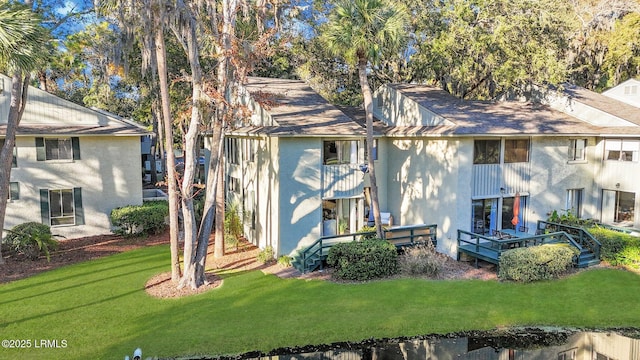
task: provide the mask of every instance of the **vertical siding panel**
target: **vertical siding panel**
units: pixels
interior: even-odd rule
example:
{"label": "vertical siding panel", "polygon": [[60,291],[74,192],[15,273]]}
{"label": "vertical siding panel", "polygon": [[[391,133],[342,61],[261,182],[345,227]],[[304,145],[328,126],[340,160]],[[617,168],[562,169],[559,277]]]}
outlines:
{"label": "vertical siding panel", "polygon": [[323,171],[322,175],[323,183],[323,198],[347,198],[361,196],[363,191],[363,183],[362,174],[359,170],[357,165],[346,164],[348,165],[331,165],[323,166]]}

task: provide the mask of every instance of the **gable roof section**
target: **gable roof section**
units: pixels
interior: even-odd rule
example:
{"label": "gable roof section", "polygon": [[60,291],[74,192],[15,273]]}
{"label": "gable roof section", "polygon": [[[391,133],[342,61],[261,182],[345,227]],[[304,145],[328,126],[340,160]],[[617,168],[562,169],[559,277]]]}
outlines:
{"label": "gable roof section", "polygon": [[[388,86],[397,91],[410,101],[414,101],[427,110],[448,120],[455,125],[389,127],[385,133],[390,136],[454,136],[473,135],[477,136],[526,135],[532,136],[541,135],[547,136],[558,135],[600,135],[604,134],[621,135],[640,135],[640,126],[622,127],[606,127],[594,125],[542,104],[530,102],[512,101],[471,101],[459,99],[440,89],[425,85],[393,84]],[[586,100],[586,95],[580,98]]]}
{"label": "gable roof section", "polygon": [[[75,135],[79,136],[86,135],[100,136],[104,135],[117,136],[140,136],[150,134],[145,128],[135,123],[104,111],[87,108],[63,99],[34,87],[30,87],[28,93],[27,104],[21,121],[17,131],[17,136],[26,135]],[[10,100],[11,78],[0,74],[0,80],[3,84],[4,90],[0,94],[0,135],[6,134],[6,125]]]}
{"label": "gable roof section", "polygon": [[602,92],[602,95],[612,98],[633,106],[640,108],[640,80],[632,78],[619,84],[614,87]]}
{"label": "gable roof section", "polygon": [[275,136],[366,136],[365,129],[335,106],[331,104],[309,87],[305,82],[298,80],[250,77],[243,86],[249,93],[254,101],[262,102],[261,107],[271,118],[267,121],[263,119],[261,123],[257,123],[239,128],[231,132],[232,134],[247,135],[251,134]]}

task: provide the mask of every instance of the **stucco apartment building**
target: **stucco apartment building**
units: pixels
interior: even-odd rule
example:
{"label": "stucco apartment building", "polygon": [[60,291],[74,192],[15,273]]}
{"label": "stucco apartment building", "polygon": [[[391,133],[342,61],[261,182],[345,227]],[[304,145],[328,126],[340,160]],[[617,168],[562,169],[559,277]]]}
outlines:
{"label": "stucco apartment building", "polygon": [[[552,211],[571,211],[578,216],[620,226],[640,227],[639,203],[640,177],[640,112],[634,106],[567,84],[562,92],[552,91],[543,96],[531,96],[529,101],[482,102],[460,100],[437,88],[422,85],[390,84],[381,87],[374,93],[375,133],[374,152],[381,210],[392,215],[393,225],[438,224],[438,249],[452,256],[456,255],[457,229],[486,234],[513,226],[511,214],[516,194],[520,196],[521,211],[517,230],[534,233],[537,220],[546,219]],[[244,86],[244,100],[253,113],[250,122],[231,131],[225,139],[227,166],[227,199],[241,205],[247,238],[261,247],[272,246],[278,255],[291,254],[323,236],[358,231],[367,221],[369,209],[368,175],[365,171],[365,131],[361,114],[338,108],[328,103],[301,81],[276,79],[250,78]]]}
{"label": "stucco apartment building", "polygon": [[[113,208],[128,205],[138,205],[142,203],[141,136],[149,134],[144,128],[114,115],[80,106],[35,88],[31,87],[28,93],[27,105],[17,132],[11,176],[10,194],[5,220],[6,229],[25,222],[35,221],[50,225],[54,234],[70,238],[111,233],[109,214]],[[0,74],[0,142],[4,141],[10,100],[11,78]]]}

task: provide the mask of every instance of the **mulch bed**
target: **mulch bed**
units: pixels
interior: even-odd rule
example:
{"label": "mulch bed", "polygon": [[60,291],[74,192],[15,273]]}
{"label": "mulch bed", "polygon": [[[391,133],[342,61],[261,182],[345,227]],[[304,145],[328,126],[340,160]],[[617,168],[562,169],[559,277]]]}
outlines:
{"label": "mulch bed", "polygon": [[44,256],[34,260],[30,260],[20,256],[8,256],[3,253],[5,264],[0,266],[0,283],[5,283],[29,277],[38,273],[54,269],[63,266],[86,261],[122,252],[150,245],[164,244],[168,242],[168,232],[162,234],[133,238],[127,238],[116,235],[104,235],[64,240],[60,241],[58,250],[51,253],[49,262]]}

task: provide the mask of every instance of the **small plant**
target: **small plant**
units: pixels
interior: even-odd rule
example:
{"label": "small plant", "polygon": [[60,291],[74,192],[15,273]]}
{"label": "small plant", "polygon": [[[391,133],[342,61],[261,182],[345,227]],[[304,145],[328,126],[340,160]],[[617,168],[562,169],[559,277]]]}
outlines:
{"label": "small plant", "polygon": [[165,219],[169,214],[168,201],[149,201],[139,205],[133,205],[116,208],[111,211],[110,218],[111,222],[114,227],[114,233],[124,236],[137,236],[141,234],[158,234],[165,230],[167,226]]}
{"label": "small plant", "polygon": [[578,227],[582,226],[589,227],[594,225],[594,221],[589,219],[581,219],[570,210],[561,210],[562,213],[560,213],[556,210],[552,211],[547,220],[549,222],[572,226],[576,226]]}
{"label": "small plant", "polygon": [[226,204],[225,213],[224,227],[225,231],[225,242],[228,246],[230,245],[235,246],[237,251],[238,244],[243,235],[243,225],[242,220],[240,214],[239,205],[235,202],[229,202]]}
{"label": "small plant", "polygon": [[14,226],[11,230],[8,230],[8,234],[4,242],[11,253],[22,254],[32,260],[36,260],[40,255],[45,255],[48,261],[50,261],[50,252],[58,248],[58,242],[55,237],[51,232],[49,226],[35,222],[28,222]]}
{"label": "small plant", "polygon": [[364,234],[360,236],[360,240],[368,240],[375,239],[377,235],[376,234],[376,230],[375,226],[363,226],[358,232],[358,233],[362,233]]}
{"label": "small plant", "polygon": [[503,280],[510,280],[522,282],[529,282],[543,280],[553,279],[558,277],[572,267],[573,263],[573,259],[577,254],[577,250],[571,246],[556,244],[554,245],[547,245],[512,249],[501,254],[499,265],[498,277]]}
{"label": "small plant", "polygon": [[385,240],[375,239],[336,244],[330,248],[327,260],[327,264],[335,269],[332,275],[339,279],[348,280],[362,281],[385,277],[393,275],[398,272],[398,257],[396,247]]}
{"label": "small plant", "polygon": [[425,275],[431,277],[436,277],[445,264],[446,259],[437,252],[433,244],[434,243],[429,242],[405,249],[404,254],[400,256],[399,261],[400,269],[402,273],[413,276],[418,275]]}
{"label": "small plant", "polygon": [[284,267],[290,267],[291,265],[292,258],[291,257],[286,255],[283,255],[279,257],[277,261],[278,264]]}
{"label": "small plant", "polygon": [[266,264],[274,261],[274,250],[272,246],[267,246],[258,253],[257,257],[257,261],[261,263]]}

